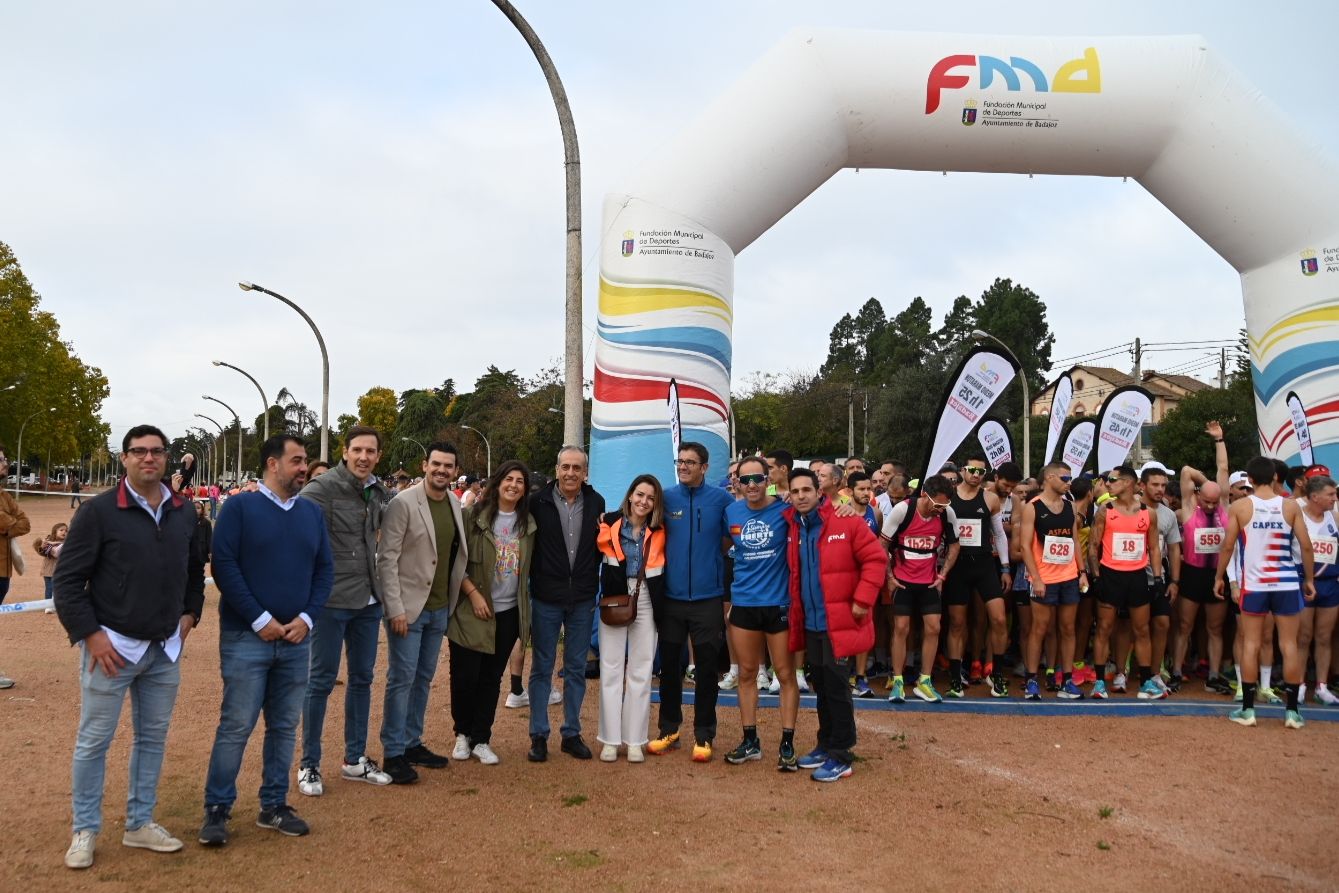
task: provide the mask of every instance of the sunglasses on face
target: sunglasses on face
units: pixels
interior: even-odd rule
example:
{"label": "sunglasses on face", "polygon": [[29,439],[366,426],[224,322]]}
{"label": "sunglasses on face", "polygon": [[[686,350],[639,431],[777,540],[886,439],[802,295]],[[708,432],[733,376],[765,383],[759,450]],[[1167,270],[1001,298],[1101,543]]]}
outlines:
{"label": "sunglasses on face", "polygon": [[932,505],[935,511],[940,511],[944,510],[950,506],[951,502],[939,502],[932,500]]}
{"label": "sunglasses on face", "polygon": [[1068,483],[1072,481],[1072,475],[1057,475],[1058,479],[1062,482]]}
{"label": "sunglasses on face", "polygon": [[1117,475],[1118,476],[1109,476],[1105,477],[1105,481],[1109,484],[1113,484],[1119,482],[1121,479],[1121,477]]}
{"label": "sunglasses on face", "polygon": [[980,475],[985,474],[986,470],[984,467],[968,466],[964,466],[962,470],[965,474]]}
{"label": "sunglasses on face", "polygon": [[759,473],[739,475],[738,482],[742,485],[756,485],[764,483],[767,479],[766,475]]}

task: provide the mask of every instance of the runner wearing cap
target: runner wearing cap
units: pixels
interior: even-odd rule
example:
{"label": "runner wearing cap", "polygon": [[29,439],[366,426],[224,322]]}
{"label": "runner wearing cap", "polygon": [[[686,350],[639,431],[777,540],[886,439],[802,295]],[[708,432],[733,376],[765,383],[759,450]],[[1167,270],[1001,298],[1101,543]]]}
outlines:
{"label": "runner wearing cap", "polygon": [[1040,700],[1040,688],[1037,677],[1042,646],[1051,626],[1052,611],[1058,613],[1058,656],[1051,654],[1057,669],[1057,684],[1063,676],[1067,677],[1057,695],[1064,699],[1079,699],[1084,696],[1072,677],[1075,646],[1075,618],[1082,583],[1086,583],[1086,573],[1082,568],[1075,539],[1076,515],[1072,504],[1066,497],[1072,481],[1069,465],[1055,461],[1041,470],[1043,491],[1023,507],[1020,522],[1024,561],[1031,584],[1032,632],[1025,643],[1025,697],[1029,700]]}
{"label": "runner wearing cap", "polygon": [[[1259,654],[1265,615],[1273,614],[1283,656],[1286,698],[1285,727],[1299,729],[1305,724],[1298,707],[1304,665],[1297,647],[1302,602],[1313,602],[1316,596],[1312,545],[1303,513],[1294,501],[1276,493],[1274,462],[1259,456],[1248,463],[1246,472],[1256,492],[1230,506],[1227,534],[1219,558],[1214,593],[1223,596],[1226,566],[1235,546],[1242,557],[1242,575],[1239,602],[1244,639],[1242,653],[1243,705],[1228,716],[1233,722],[1250,727],[1256,724],[1254,705],[1260,667]],[[1300,565],[1294,562],[1293,541],[1299,543]],[[1300,593],[1298,586],[1299,570],[1303,579]]]}
{"label": "runner wearing cap", "polygon": [[1234,501],[1252,493],[1254,488],[1249,479],[1244,471],[1235,471],[1229,477],[1229,497],[1230,501]]}
{"label": "runner wearing cap", "polygon": [[[989,627],[991,651],[993,656],[990,695],[999,698],[1008,696],[1004,653],[1008,645],[1007,615],[1004,594],[1011,590],[1012,580],[1009,570],[1009,542],[1002,523],[1000,497],[989,488],[983,488],[987,464],[983,457],[973,454],[961,469],[963,480],[951,491],[950,498],[959,550],[958,559],[948,572],[943,588],[950,622],[947,647],[950,666],[950,697],[962,697],[961,670],[966,634],[968,604],[973,593],[977,593],[985,604]],[[930,669],[922,659],[922,670]]]}
{"label": "runner wearing cap", "polygon": [[[1335,480],[1325,473],[1313,473],[1308,469],[1303,498],[1301,502],[1303,516],[1313,546],[1316,600],[1304,607],[1300,624],[1298,646],[1301,663],[1305,666],[1309,649],[1314,640],[1316,677],[1315,699],[1320,703],[1333,706],[1339,703],[1339,697],[1332,693],[1326,683],[1326,673],[1331,663],[1332,641],[1339,612],[1339,566],[1336,562],[1336,547],[1339,542],[1339,517],[1335,512],[1336,494]],[[1299,695],[1299,703],[1305,701],[1305,693]]]}
{"label": "runner wearing cap", "polygon": [[1165,579],[1160,573],[1154,576],[1154,586],[1149,587],[1145,574],[1151,560],[1153,567],[1161,569],[1161,555],[1157,526],[1150,511],[1135,500],[1135,472],[1129,465],[1116,467],[1108,478],[1109,491],[1115,498],[1096,514],[1090,541],[1090,565],[1100,568],[1098,597],[1099,617],[1094,649],[1095,666],[1100,675],[1091,692],[1093,698],[1106,699],[1105,670],[1111,635],[1119,608],[1125,608],[1129,611],[1141,683],[1140,698],[1162,697],[1162,689],[1152,681],[1150,625],[1150,604]]}

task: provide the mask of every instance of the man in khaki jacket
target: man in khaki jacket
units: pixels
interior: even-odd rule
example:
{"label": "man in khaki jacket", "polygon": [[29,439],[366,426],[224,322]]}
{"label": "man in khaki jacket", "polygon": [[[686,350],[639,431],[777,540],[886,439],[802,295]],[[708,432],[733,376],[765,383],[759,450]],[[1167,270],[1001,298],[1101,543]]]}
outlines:
{"label": "man in khaki jacket", "polygon": [[388,630],[388,672],[381,737],[384,751],[384,768],[395,784],[408,784],[418,779],[414,765],[435,768],[447,767],[449,758],[432,752],[422,742],[427,701],[450,614],[456,604],[467,565],[464,529],[459,501],[449,488],[457,467],[457,448],[447,443],[430,443],[423,466],[424,480],[399,494],[386,508],[382,521],[377,568]]}
{"label": "man in khaki jacket", "polygon": [[[9,466],[4,447],[0,445],[0,604],[4,601],[9,589],[11,576],[15,569],[12,557],[12,543],[17,543],[19,539],[29,533],[31,528],[29,520],[20,508],[17,501],[3,490],[3,483],[8,474]],[[12,688],[15,682],[0,672],[0,689]]]}

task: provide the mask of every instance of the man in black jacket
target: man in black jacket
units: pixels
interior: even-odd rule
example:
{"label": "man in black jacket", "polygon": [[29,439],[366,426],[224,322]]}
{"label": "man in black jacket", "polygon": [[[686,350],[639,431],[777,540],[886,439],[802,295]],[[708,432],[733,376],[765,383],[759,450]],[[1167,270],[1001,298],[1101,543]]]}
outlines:
{"label": "man in black jacket", "polygon": [[602,558],[596,543],[600,518],[606,510],[604,498],[585,482],[588,464],[587,454],[580,447],[564,446],[558,456],[555,483],[533,495],[529,508],[537,526],[530,576],[532,642],[533,656],[529,687],[531,749],[527,757],[534,763],[547,760],[547,740],[550,729],[547,707],[560,630],[564,635],[564,721],[561,729],[562,751],[579,759],[591,759],[591,751],[581,738],[580,713],[586,686],[586,651],[591,638]]}
{"label": "man in black jacket", "polygon": [[179,851],[183,844],[152,820],[168,728],[180,680],[178,659],[189,632],[198,624],[203,604],[203,566],[192,544],[198,522],[192,506],[162,482],[168,460],[166,437],[158,428],[141,424],[125,434],[121,458],[126,475],[116,488],[98,495],[80,510],[70,529],[53,580],[55,608],[72,644],[80,645],[81,710],[72,768],[73,838],[64,860],[68,868],[90,868],[100,827],[106,753],[116,731],[126,692],[131,692],[134,733],[123,845],[161,852]]}

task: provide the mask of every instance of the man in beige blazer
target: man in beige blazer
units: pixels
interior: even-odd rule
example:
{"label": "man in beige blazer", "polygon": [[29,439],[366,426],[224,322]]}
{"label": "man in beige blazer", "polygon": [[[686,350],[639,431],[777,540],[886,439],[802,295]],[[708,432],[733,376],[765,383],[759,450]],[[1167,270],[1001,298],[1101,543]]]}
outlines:
{"label": "man in beige blazer", "polygon": [[424,481],[405,490],[389,503],[383,516],[378,553],[377,568],[388,630],[388,675],[380,736],[384,750],[383,769],[397,785],[417,781],[416,765],[431,768],[446,768],[449,759],[428,749],[422,740],[428,698],[449,616],[456,605],[467,564],[463,521],[459,501],[449,488],[457,467],[457,449],[448,443],[430,443],[423,465]]}

